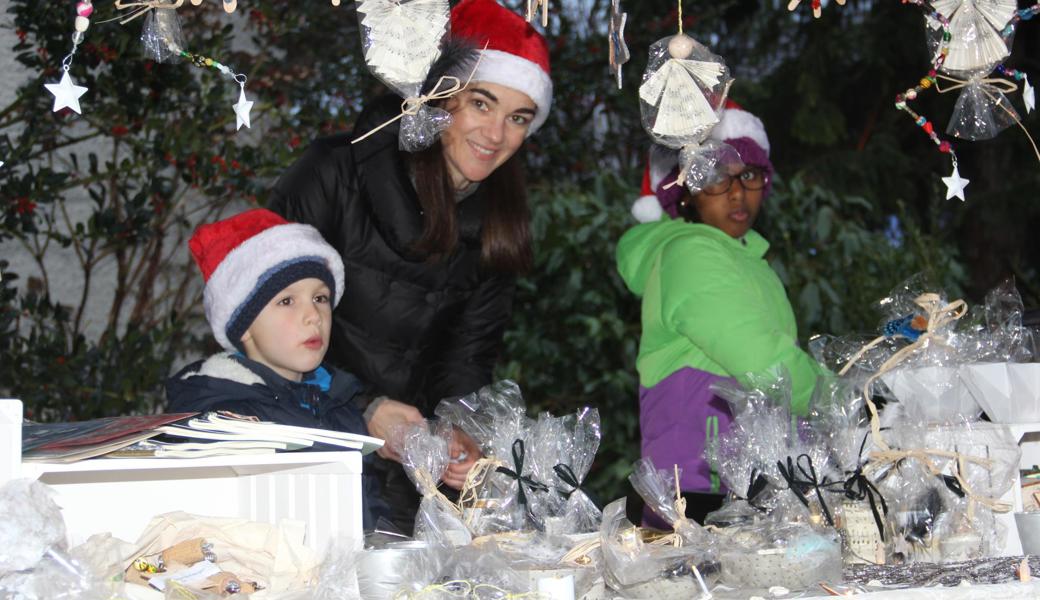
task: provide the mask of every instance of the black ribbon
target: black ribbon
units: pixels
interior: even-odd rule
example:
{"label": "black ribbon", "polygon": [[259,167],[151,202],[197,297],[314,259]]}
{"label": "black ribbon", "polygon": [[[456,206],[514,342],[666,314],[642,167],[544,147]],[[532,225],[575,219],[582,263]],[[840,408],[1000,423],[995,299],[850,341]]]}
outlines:
{"label": "black ribbon", "polygon": [[580,491],[584,492],[579,481],[570,465],[561,463],[554,466],[553,470],[560,479],[560,480],[573,488],[569,491],[565,491],[557,487],[556,490],[564,499],[569,500],[574,493]]}
{"label": "black ribbon", "polygon": [[749,479],[749,483],[744,500],[753,508],[762,512],[767,512],[766,509],[756,504],[757,497],[765,491],[769,484],[768,478],[757,468],[753,468]]}
{"label": "black ribbon", "polygon": [[851,473],[849,478],[844,481],[843,488],[844,495],[851,500],[860,501],[868,499],[881,540],[885,542],[884,523],[878,508],[879,502],[884,515],[888,512],[887,504],[883,496],[872,482],[862,473],[862,466]]}
{"label": "black ribbon", "polygon": [[[778,470],[787,482],[791,490],[805,507],[809,507],[807,492],[815,491],[825,517],[829,525],[834,526],[834,521],[824,499],[821,487],[829,484],[825,477],[823,481],[819,480],[810,455],[802,453],[794,461],[789,455],[786,459],[786,466],[783,461],[777,461]],[[804,478],[800,480],[795,472],[796,467]]]}
{"label": "black ribbon", "polygon": [[513,442],[512,449],[512,454],[515,470],[512,470],[504,466],[497,467],[496,471],[504,474],[517,481],[518,489],[517,497],[519,505],[527,505],[527,499],[524,488],[525,485],[533,491],[538,491],[545,492],[549,490],[548,486],[534,480],[529,476],[522,475],[525,455],[525,445],[523,439],[517,439]]}
{"label": "black ribbon", "polygon": [[958,479],[954,476],[944,474],[940,476],[947,488],[960,498],[964,498],[966,494]]}

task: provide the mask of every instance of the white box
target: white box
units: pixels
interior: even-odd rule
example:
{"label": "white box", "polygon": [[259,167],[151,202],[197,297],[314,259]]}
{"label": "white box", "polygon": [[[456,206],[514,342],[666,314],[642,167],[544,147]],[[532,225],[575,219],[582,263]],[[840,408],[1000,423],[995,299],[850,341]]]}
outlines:
{"label": "white box", "polygon": [[[244,518],[274,524],[285,518],[306,522],[306,544],[321,555],[330,540],[343,536],[362,544],[361,487],[362,460],[360,452],[295,452],[260,455],[218,456],[190,459],[94,459],[67,464],[22,462],[20,453],[21,401],[0,399],[0,483],[14,477],[35,478],[48,485],[56,492],[56,501],[62,509],[72,547],[95,533],[110,532],[116,537],[133,543],[155,515],[178,510],[207,516]],[[17,431],[19,443],[12,449],[6,441]]]}

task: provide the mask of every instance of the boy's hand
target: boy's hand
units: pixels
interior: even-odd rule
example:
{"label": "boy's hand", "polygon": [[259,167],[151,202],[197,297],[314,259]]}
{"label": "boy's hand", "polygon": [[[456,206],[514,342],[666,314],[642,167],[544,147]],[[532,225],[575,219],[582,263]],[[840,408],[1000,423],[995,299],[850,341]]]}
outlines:
{"label": "boy's hand", "polygon": [[[420,412],[413,406],[391,399],[383,399],[375,409],[367,423],[369,434],[375,437],[390,441],[392,432],[410,424],[424,424],[425,420]],[[384,458],[400,462],[401,458],[391,444],[387,443],[377,451],[378,455]]]}
{"label": "boy's hand", "polygon": [[453,428],[453,435],[449,447],[449,455],[451,460],[442,478],[444,484],[459,491],[463,487],[467,475],[474,464],[482,456],[477,444],[468,434],[457,428]]}

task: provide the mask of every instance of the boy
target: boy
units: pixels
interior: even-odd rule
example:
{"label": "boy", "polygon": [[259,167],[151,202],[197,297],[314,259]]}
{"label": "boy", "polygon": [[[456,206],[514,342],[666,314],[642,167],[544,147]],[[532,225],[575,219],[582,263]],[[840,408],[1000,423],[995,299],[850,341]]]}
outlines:
{"label": "boy", "polygon": [[[201,412],[223,410],[284,424],[368,434],[367,428],[353,400],[364,388],[355,376],[322,363],[329,342],[332,310],[344,294],[344,266],[339,255],[312,226],[289,222],[266,209],[253,209],[215,223],[200,226],[189,241],[190,250],[206,281],[204,300],[206,318],[224,351],[188,366],[165,382],[170,412]],[[385,507],[367,473],[365,479],[365,529],[372,527],[376,514],[385,514]]]}

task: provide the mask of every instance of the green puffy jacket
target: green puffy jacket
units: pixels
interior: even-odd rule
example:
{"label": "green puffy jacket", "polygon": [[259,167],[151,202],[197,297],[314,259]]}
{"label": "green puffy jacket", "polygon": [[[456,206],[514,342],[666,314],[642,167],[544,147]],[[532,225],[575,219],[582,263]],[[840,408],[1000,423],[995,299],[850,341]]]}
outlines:
{"label": "green puffy jacket", "polygon": [[792,410],[805,415],[816,379],[824,370],[797,345],[796,320],[782,283],[763,257],[770,244],[753,229],[742,239],[735,239],[714,226],[667,219],[635,226],[623,235],[617,247],[617,267],[628,288],[642,298],[642,334],[637,362],[641,386],[649,388],[685,366],[746,382],[745,375],[784,365],[792,377]]}

